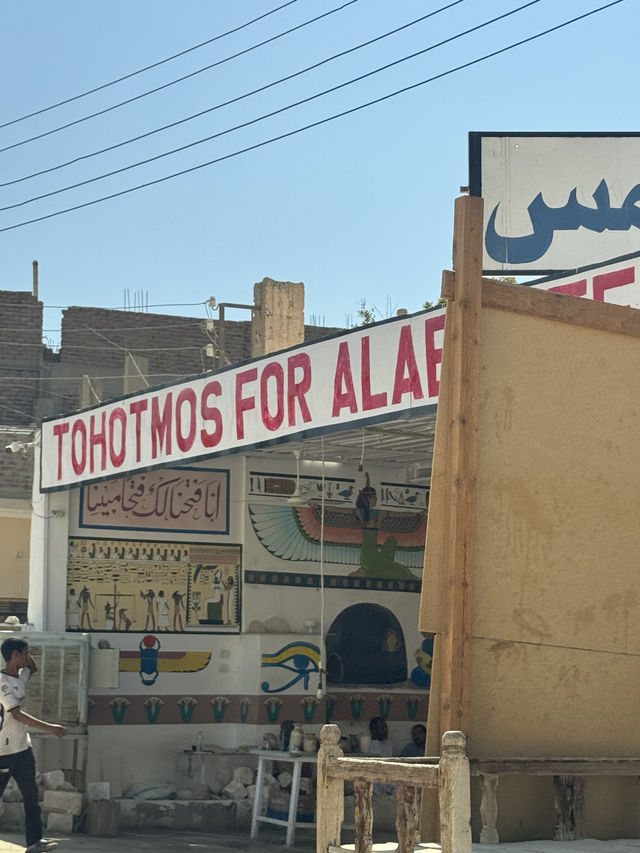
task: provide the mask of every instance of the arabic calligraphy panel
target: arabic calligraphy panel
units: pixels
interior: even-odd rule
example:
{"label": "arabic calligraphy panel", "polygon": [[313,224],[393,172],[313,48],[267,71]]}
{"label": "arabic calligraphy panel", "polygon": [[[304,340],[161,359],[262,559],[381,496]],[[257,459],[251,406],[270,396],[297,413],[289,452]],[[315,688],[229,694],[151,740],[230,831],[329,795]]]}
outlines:
{"label": "arabic calligraphy panel", "polygon": [[69,539],[67,578],[67,630],[97,631],[212,632],[238,632],[240,624],[241,547],[237,545],[207,545],[196,543],[74,537]]}
{"label": "arabic calligraphy panel", "polygon": [[191,468],[165,468],[157,471],[149,471],[87,485],[82,488],[80,518],[80,527],[119,529],[160,530],[171,532],[229,533],[229,471]]}

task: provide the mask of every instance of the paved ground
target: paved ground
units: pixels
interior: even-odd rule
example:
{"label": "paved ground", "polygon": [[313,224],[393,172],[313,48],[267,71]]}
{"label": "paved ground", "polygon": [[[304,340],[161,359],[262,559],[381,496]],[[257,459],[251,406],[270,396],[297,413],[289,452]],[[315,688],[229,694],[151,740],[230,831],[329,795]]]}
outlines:
{"label": "paved ground", "polygon": [[[152,830],[138,833],[126,832],[112,838],[89,836],[78,833],[68,836],[55,836],[60,843],[60,853],[67,851],[81,853],[126,853],[200,853],[208,850],[214,853],[284,853],[283,833],[266,829],[260,829],[260,838],[254,842],[246,834],[206,834],[167,830]],[[613,841],[600,841],[591,839],[572,842],[538,841],[501,844],[497,846],[473,844],[474,853],[640,853],[640,839],[625,839]],[[21,853],[24,849],[24,839],[23,834],[0,832],[0,853]],[[296,839],[295,847],[289,848],[288,853],[314,853],[314,835],[310,832],[301,832]],[[396,845],[383,844],[375,846],[378,853],[390,853]],[[437,845],[419,845],[423,853],[440,850]]]}
{"label": "paved ground", "polygon": [[[167,851],[174,853],[199,853],[206,850],[215,853],[237,853],[242,850],[248,853],[284,853],[284,833],[261,828],[259,840],[251,840],[248,833],[218,834],[195,833],[165,829],[143,831],[139,833],[124,832],[113,838],[90,836],[80,833],[65,836],[54,834],[47,836],[59,841],[60,853],[123,853],[163,853]],[[0,831],[0,853],[22,853],[24,849],[24,834]],[[315,835],[309,831],[297,832],[295,847],[287,848],[292,853],[315,853]]]}

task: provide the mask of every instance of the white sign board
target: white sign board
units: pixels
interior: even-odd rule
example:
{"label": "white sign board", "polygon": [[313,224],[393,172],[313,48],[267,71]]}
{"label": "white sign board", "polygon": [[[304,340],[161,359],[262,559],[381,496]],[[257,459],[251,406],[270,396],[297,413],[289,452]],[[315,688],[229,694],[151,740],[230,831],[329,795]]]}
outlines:
{"label": "white sign board", "polygon": [[48,491],[116,476],[133,471],[196,460],[321,430],[368,423],[433,410],[437,401],[444,322],[444,309],[402,317],[272,355],[126,398],[42,423],[41,490]]}
{"label": "white sign board", "polygon": [[486,273],[510,273],[518,275],[536,275],[571,270],[640,250],[640,134],[471,133],[469,138],[470,194],[484,197],[484,253],[483,268]]}
{"label": "white sign board", "polygon": [[568,295],[577,296],[604,302],[636,308],[640,308],[640,253],[635,254],[612,260],[608,263],[588,266],[577,270],[572,275],[553,276],[528,282],[528,286]]}
{"label": "white sign board", "polygon": [[[185,381],[133,395],[77,413],[42,422],[41,489],[47,491],[88,483],[142,470],[201,459],[329,429],[340,429],[433,410],[437,404],[445,318],[445,308],[387,321]],[[530,282],[530,286],[575,296],[640,308],[640,253],[578,270],[570,276],[555,276]]]}

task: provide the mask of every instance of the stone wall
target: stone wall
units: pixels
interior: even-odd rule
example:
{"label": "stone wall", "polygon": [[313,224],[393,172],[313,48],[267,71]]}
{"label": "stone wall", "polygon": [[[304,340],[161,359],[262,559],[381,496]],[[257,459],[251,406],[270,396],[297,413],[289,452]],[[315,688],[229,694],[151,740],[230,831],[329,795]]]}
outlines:
{"label": "stone wall", "polygon": [[9,424],[28,424],[33,420],[36,400],[39,393],[39,380],[42,361],[42,304],[30,292],[0,291],[0,423]]}
{"label": "stone wall", "polygon": [[6,447],[14,441],[23,442],[29,442],[32,437],[32,433],[23,429],[6,426],[0,426],[0,451],[2,458],[0,481],[0,498],[10,498],[24,500],[31,500],[31,485],[33,473],[33,454],[29,452],[22,452],[12,453],[6,452]]}

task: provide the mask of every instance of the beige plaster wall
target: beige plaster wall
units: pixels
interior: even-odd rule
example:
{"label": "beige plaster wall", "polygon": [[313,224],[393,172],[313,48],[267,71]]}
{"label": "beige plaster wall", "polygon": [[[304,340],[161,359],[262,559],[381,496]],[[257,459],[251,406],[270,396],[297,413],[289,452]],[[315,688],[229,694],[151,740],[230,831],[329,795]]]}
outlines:
{"label": "beige plaster wall", "polygon": [[[29,518],[0,516],[0,541],[2,545],[0,552],[0,598],[7,599],[28,599],[29,555],[30,522]],[[7,615],[0,612],[0,617]]]}
{"label": "beige plaster wall", "polygon": [[640,595],[637,578],[640,561],[640,442],[640,342],[637,338],[485,308],[482,315],[476,558],[473,585],[473,664],[470,744],[472,755],[564,755],[569,756],[640,755],[640,729],[637,724],[640,652]]}
{"label": "beige plaster wall", "polygon": [[[428,749],[436,750],[451,706],[445,678],[449,661],[467,661],[470,692],[453,696],[462,712],[470,757],[640,757],[640,728],[637,723],[640,694],[640,595],[637,577],[640,563],[640,336],[620,333],[623,328],[638,332],[637,311],[580,308],[567,296],[560,302],[516,297],[497,288],[480,311],[479,327],[461,355],[453,321],[457,314],[448,314],[436,438],[419,628],[437,635],[432,696],[428,725]],[[553,781],[551,777],[501,777],[498,790],[498,830],[502,841],[554,836]],[[474,415],[477,395],[477,472],[468,473],[475,505],[469,512],[464,502],[451,513],[452,480],[458,459],[452,426],[460,416],[449,376],[456,359],[472,358],[476,340],[479,351],[479,377],[463,413]],[[638,836],[638,778],[587,778],[585,785],[584,831],[593,838]],[[451,519],[462,520],[473,544],[467,602],[452,555],[456,541]],[[479,784],[474,780],[472,803],[474,837],[479,831]],[[446,609],[453,600],[460,623],[448,625]],[[468,629],[471,665],[460,650]],[[427,802],[422,823],[434,822]]]}

